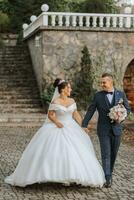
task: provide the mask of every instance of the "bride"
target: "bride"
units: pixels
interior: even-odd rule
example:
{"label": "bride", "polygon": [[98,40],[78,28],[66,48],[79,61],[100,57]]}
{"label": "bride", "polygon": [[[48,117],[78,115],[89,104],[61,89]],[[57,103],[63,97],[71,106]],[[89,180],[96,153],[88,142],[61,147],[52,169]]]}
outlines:
{"label": "bride", "polygon": [[70,83],[64,80],[60,79],[56,79],[54,83],[55,88],[55,92],[49,107],[48,116],[46,121],[43,125],[37,132],[32,139],[24,151],[16,168],[14,172],[9,176],[5,178],[5,182],[12,185],[17,186],[24,187],[28,185],[36,183],[49,182],[55,182],[62,183],[66,185],[73,183],[80,184],[84,186],[98,187],[102,187],[105,182],[105,177],[102,168],[97,159],[94,150],[93,146],[89,137],[86,133],[81,127],[82,120],[77,110],[76,104],[74,100],[70,97],[71,87]]}

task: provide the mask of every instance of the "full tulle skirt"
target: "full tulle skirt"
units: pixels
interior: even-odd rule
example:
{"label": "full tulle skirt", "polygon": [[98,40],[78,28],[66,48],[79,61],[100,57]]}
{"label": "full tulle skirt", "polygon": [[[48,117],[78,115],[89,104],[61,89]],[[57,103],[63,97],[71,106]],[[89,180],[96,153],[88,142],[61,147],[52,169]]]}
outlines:
{"label": "full tulle skirt", "polygon": [[84,186],[98,187],[102,187],[105,182],[105,178],[103,170],[101,166],[96,157],[93,146],[91,142],[90,138],[76,122],[72,119],[69,123],[63,122],[64,128],[59,128],[53,123],[46,123],[39,129],[30,142],[24,151],[14,172],[9,176],[5,178],[5,182],[12,185],[24,187],[31,184],[37,183],[56,182],[66,184],[74,183],[83,185]]}

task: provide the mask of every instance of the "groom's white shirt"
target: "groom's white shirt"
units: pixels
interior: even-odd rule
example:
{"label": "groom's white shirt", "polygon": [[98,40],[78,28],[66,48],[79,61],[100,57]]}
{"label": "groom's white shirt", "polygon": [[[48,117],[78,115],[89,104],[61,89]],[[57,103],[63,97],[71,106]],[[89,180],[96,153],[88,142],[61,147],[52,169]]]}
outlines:
{"label": "groom's white shirt", "polygon": [[113,92],[113,94],[107,94],[107,97],[110,103],[111,104],[113,97],[114,93],[114,87],[113,90],[110,91]]}

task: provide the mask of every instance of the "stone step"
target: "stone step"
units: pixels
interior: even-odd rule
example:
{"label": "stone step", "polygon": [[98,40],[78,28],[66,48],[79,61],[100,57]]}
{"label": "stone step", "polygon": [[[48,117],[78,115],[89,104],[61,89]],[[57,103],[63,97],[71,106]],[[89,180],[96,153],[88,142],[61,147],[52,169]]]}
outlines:
{"label": "stone step", "polygon": [[9,53],[14,52],[12,53],[16,52],[14,53],[21,52],[25,52],[23,53],[27,52],[27,47],[26,49],[23,45],[21,49],[20,46],[14,46],[11,48],[10,46],[9,49],[6,45],[4,48],[0,48],[0,52],[3,53],[3,52],[6,53],[4,52],[8,53],[9,51]]}
{"label": "stone step", "polygon": [[24,90],[19,90],[11,88],[13,89],[9,90],[6,91],[4,90],[5,91],[0,90],[0,97],[2,98],[4,96],[14,96],[12,97],[17,96],[19,99],[20,97],[23,98],[29,96],[33,97],[34,95],[34,97],[37,96],[39,97],[39,94],[37,90],[29,91],[31,90],[26,90],[22,91]]}
{"label": "stone step", "polygon": [[3,113],[7,114],[8,113],[12,114],[10,113],[19,113],[17,114],[22,113],[29,113],[27,114],[32,113],[43,113],[44,112],[43,109],[39,108],[13,108],[11,107],[7,108],[8,107],[1,109],[0,107],[0,111],[1,115]]}
{"label": "stone step", "polygon": [[37,93],[33,93],[31,92],[27,93],[24,91],[23,90],[20,94],[19,92],[15,94],[14,95],[10,93],[11,94],[3,94],[3,96],[1,91],[0,93],[1,93],[0,97],[1,95],[0,99],[2,100],[11,99],[32,99],[30,100],[36,99],[40,99],[40,95]]}
{"label": "stone step", "polygon": [[7,83],[9,82],[5,83],[0,83],[0,89],[3,88],[1,89],[9,87],[11,87],[9,88],[16,87],[29,88],[29,86],[36,87],[37,89],[37,86],[35,82],[34,83],[27,81],[29,82],[26,81],[24,82],[11,82]]}
{"label": "stone step", "polygon": [[10,78],[12,80],[21,80],[19,79],[24,80],[30,79],[28,80],[34,80],[35,81],[36,80],[35,76],[29,77],[28,74],[21,74],[20,76],[12,75],[13,74],[5,75],[6,74],[2,75],[1,74],[0,72],[0,80],[8,80]]}
{"label": "stone step", "polygon": [[15,75],[19,75],[20,73],[20,76],[22,72],[23,76],[27,74],[25,73],[33,74],[33,70],[29,68],[31,67],[30,66],[26,66],[24,69],[24,67],[20,65],[16,65],[14,69],[9,63],[8,65],[10,65],[10,67],[8,68],[2,68],[4,69],[1,68],[0,70],[0,74],[1,76],[6,75],[10,75],[14,74]]}
{"label": "stone step", "polygon": [[10,69],[11,67],[14,68],[12,67],[16,68],[20,66],[21,67],[25,69],[27,67],[31,65],[27,62],[29,61],[22,60],[20,61],[16,61],[15,59],[11,61],[9,60],[8,62],[8,59],[5,63],[3,60],[0,64],[1,68],[6,69]]}
{"label": "stone step", "polygon": [[28,53],[24,52],[18,52],[20,51],[16,52],[4,52],[2,55],[0,52],[0,56],[2,59],[9,58],[13,58],[14,57],[18,59],[24,57],[30,58],[30,54],[27,52]]}
{"label": "stone step", "polygon": [[33,91],[38,88],[36,87],[37,88],[33,87],[34,88],[27,86],[28,85],[21,87],[23,86],[19,86],[15,85],[14,87],[12,86],[11,88],[5,85],[6,86],[1,87],[0,85],[0,91],[4,91],[2,90],[7,91],[9,91],[10,92],[9,88],[10,89],[14,90],[15,89],[17,91],[22,91],[24,89],[26,91],[32,92]]}
{"label": "stone step", "polygon": [[25,62],[15,62],[17,63],[10,62],[6,63],[2,62],[4,63],[0,64],[1,68],[0,66],[0,72],[4,72],[2,71],[8,72],[8,70],[26,70],[26,69],[30,71],[34,71],[30,68],[30,64],[29,64]]}
{"label": "stone step", "polygon": [[[21,90],[19,86],[19,88],[15,87],[17,88],[13,87],[15,88],[11,87],[7,87],[9,88],[4,87],[6,88],[0,89],[0,94],[11,96],[15,96],[15,93],[17,95],[18,94],[23,95],[23,98],[28,95],[31,95],[33,98],[34,94],[37,95],[38,94],[39,99],[40,97],[40,96],[37,90],[37,88],[31,89],[33,88],[28,88],[24,87],[26,88],[22,87]],[[8,93],[3,93],[6,91]]]}
{"label": "stone step", "polygon": [[15,63],[11,62],[5,63],[3,62],[0,66],[1,66],[0,71],[0,72],[4,72],[2,71],[7,72],[9,71],[7,70],[17,70],[21,71],[19,70],[23,71],[21,70],[26,70],[26,69],[30,71],[30,72],[34,70],[30,68],[30,64],[29,63],[21,62],[17,62]]}
{"label": "stone step", "polygon": [[16,114],[8,113],[4,113],[6,114],[1,114],[0,118],[0,122],[14,122],[14,121],[18,122],[16,121],[20,122],[20,121],[24,122],[28,121],[26,122],[32,122],[34,121],[38,122],[40,121],[44,122],[46,117],[46,114],[39,113],[37,114],[34,113],[30,114],[25,113],[27,114],[20,113]]}
{"label": "stone step", "polygon": [[23,108],[39,108],[39,104],[35,103],[31,103],[33,104],[27,102],[26,104],[20,103],[13,102],[15,103],[11,102],[13,103],[4,103],[6,104],[0,103],[0,110],[7,109],[5,108],[10,108],[14,109],[15,107],[15,109],[20,108],[18,109]]}
{"label": "stone step", "polygon": [[14,46],[11,48],[10,46],[9,49],[6,45],[4,48],[0,48],[0,53],[2,54],[5,53],[3,54],[7,53],[6,54],[10,53],[8,54],[13,53],[27,53],[27,48],[28,50],[27,46],[26,49],[23,45],[22,48],[18,46]]}
{"label": "stone step", "polygon": [[9,83],[7,84],[12,83],[17,83],[15,84],[23,82],[32,83],[33,83],[37,85],[36,80],[33,76],[33,78],[28,78],[28,77],[24,79],[21,79],[21,76],[19,79],[17,75],[16,79],[13,79],[13,78],[9,76],[8,79],[5,79],[3,76],[3,79],[0,79],[0,84]]}
{"label": "stone step", "polygon": [[8,64],[4,64],[3,63],[4,67],[1,67],[0,71],[1,75],[2,73],[6,73],[14,71],[18,72],[19,71],[23,72],[23,69],[25,73],[25,71],[29,72],[33,72],[33,70],[31,69],[29,64],[21,63],[14,63],[16,64],[10,63],[6,63]]}
{"label": "stone step", "polygon": [[27,128],[38,127],[38,128],[41,127],[43,124],[43,122],[19,122],[15,121],[17,122],[2,122],[0,123],[0,127],[12,127],[10,128],[15,127],[24,127],[22,128],[27,127]]}
{"label": "stone step", "polygon": [[5,78],[1,79],[0,80],[0,85],[3,84],[13,84],[11,83],[19,84],[23,84],[21,83],[25,82],[29,84],[32,83],[33,86],[33,82],[37,80],[33,78],[34,79],[13,79],[9,77],[8,79],[3,79]]}
{"label": "stone step", "polygon": [[28,126],[42,126],[44,123],[46,118],[46,114],[38,113],[29,113],[31,114],[24,113],[20,113],[16,114],[8,113],[4,113],[6,114],[1,114],[0,119],[0,126],[11,126],[9,127],[16,126],[23,126],[21,127]]}
{"label": "stone step", "polygon": [[17,49],[13,48],[15,49],[6,49],[2,50],[4,51],[0,50],[0,55],[6,56],[4,55],[11,55],[9,54],[13,55],[18,54],[16,55],[25,54],[27,53],[27,50],[23,50]]}
{"label": "stone step", "polygon": [[3,113],[7,114],[12,113],[10,114],[17,113],[15,114],[24,113],[35,113],[37,114],[42,112],[43,110],[41,107],[41,102],[36,80],[32,66],[32,64],[29,53],[28,48],[24,46],[17,46],[13,47],[11,46],[7,46],[5,47],[0,49],[0,112]]}
{"label": "stone step", "polygon": [[15,71],[9,70],[11,71],[0,72],[0,76],[4,77],[2,78],[9,77],[7,78],[13,77],[20,78],[21,80],[21,75],[23,72],[23,78],[25,76],[27,80],[29,77],[35,77],[32,75],[33,73],[27,70],[26,69],[24,73],[24,69],[23,71],[21,70],[22,71],[17,70],[19,71]]}
{"label": "stone step", "polygon": [[0,65],[3,66],[2,64],[6,64],[5,65],[9,63],[13,64],[12,63],[14,64],[15,63],[22,63],[29,64],[27,63],[31,60],[29,58],[25,57],[18,58],[14,57],[9,57],[5,58],[1,57],[0,60]]}
{"label": "stone step", "polygon": [[0,92],[0,96],[3,96],[1,97],[0,98],[1,99],[7,99],[12,98],[23,99],[27,98],[28,99],[32,98],[30,99],[40,99],[40,95],[36,92],[38,91],[31,92],[33,91],[28,92],[24,91],[19,91],[15,93],[10,93],[12,92],[5,94],[4,92],[3,94],[1,90]]}
{"label": "stone step", "polygon": [[0,99],[0,104],[10,104],[8,103],[12,104],[10,103],[15,104],[29,104],[27,105],[32,104],[36,104],[40,105],[41,103],[40,99],[39,98],[37,99],[26,99],[22,98],[24,99],[19,99],[15,97],[9,97],[11,98],[4,99]]}
{"label": "stone step", "polygon": [[3,91],[0,91],[0,99],[7,99],[11,98],[24,99],[29,99],[33,97],[36,99],[40,99],[39,93],[37,91],[30,93],[21,93],[14,91],[7,92]]}
{"label": "stone step", "polygon": [[16,50],[15,49],[13,50],[9,51],[11,50],[6,51],[2,51],[4,52],[0,51],[0,55],[2,58],[9,57],[14,57],[12,56],[17,57],[21,57],[22,56],[29,57],[29,55],[30,55],[28,51],[24,51]]}

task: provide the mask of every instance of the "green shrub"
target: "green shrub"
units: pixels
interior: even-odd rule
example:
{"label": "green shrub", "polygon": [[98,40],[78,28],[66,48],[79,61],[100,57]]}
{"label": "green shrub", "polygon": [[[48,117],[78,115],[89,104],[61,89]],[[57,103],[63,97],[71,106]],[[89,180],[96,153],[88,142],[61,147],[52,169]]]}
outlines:
{"label": "green shrub", "polygon": [[8,15],[0,11],[0,32],[5,32],[9,30],[9,23],[10,21]]}
{"label": "green shrub", "polygon": [[55,89],[54,89],[53,85],[49,85],[45,88],[44,89],[41,95],[41,100],[45,110],[47,112],[48,107],[52,99],[54,92]]}

